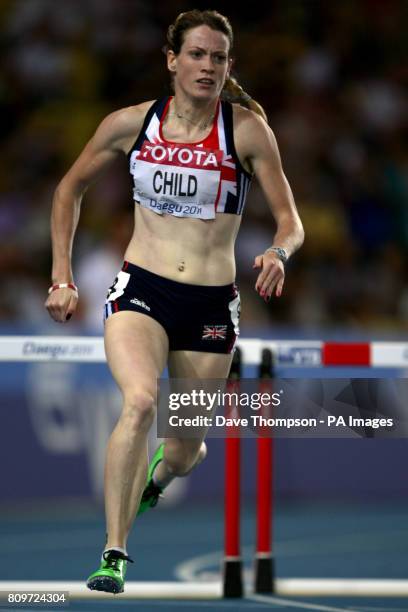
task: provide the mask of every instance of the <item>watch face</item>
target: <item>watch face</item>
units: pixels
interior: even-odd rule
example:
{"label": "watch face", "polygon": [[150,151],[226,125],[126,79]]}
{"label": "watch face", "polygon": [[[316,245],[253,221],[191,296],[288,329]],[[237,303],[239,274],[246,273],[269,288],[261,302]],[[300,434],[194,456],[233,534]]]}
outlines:
{"label": "watch face", "polygon": [[276,253],[280,260],[285,264],[288,258],[288,257],[285,250],[283,248],[277,247],[272,247],[269,249],[268,250]]}

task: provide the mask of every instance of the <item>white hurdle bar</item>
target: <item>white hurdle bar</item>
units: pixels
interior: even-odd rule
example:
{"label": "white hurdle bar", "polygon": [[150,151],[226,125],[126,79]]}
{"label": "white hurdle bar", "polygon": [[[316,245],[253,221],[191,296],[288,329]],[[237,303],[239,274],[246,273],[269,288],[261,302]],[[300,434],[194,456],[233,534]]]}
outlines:
{"label": "white hurdle bar", "polygon": [[[71,600],[92,599],[114,600],[123,599],[174,599],[209,600],[222,598],[222,581],[200,582],[178,582],[174,581],[162,582],[127,582],[125,591],[118,596],[113,594],[88,590],[84,582],[74,581],[2,581],[0,585],[0,593],[28,593],[39,592],[50,593],[63,592],[68,593]],[[385,598],[408,597],[408,580],[398,579],[380,579],[290,578],[277,578],[274,596],[311,597],[379,597]],[[273,596],[267,596],[272,601]]]}
{"label": "white hurdle bar", "polygon": [[[276,365],[291,367],[353,366],[395,368],[408,368],[408,342],[327,342],[316,340],[284,340],[274,341],[255,338],[240,339],[238,345],[242,351],[242,360],[245,365],[255,365],[260,364],[262,349],[270,349],[274,354]],[[0,362],[51,362],[102,363],[106,361],[102,337],[71,336],[11,336],[0,336]]]}

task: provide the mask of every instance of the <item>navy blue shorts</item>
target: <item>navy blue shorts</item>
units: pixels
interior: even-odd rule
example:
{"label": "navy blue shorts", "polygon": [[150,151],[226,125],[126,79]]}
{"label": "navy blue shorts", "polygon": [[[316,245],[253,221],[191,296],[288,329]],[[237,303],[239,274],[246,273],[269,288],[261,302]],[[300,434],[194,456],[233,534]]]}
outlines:
{"label": "navy blue shorts", "polygon": [[160,276],[126,261],[109,290],[105,305],[105,320],[116,312],[125,311],[133,311],[142,313],[151,317],[161,324],[169,337],[169,350],[185,350],[227,354],[232,352],[239,333],[240,295],[235,284],[220,286],[206,286],[181,283]]}

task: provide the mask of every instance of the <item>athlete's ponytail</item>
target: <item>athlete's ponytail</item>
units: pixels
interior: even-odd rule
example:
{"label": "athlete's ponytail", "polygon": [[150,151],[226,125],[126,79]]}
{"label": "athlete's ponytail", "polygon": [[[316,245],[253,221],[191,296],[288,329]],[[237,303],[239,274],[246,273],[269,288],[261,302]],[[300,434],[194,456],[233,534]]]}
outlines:
{"label": "athlete's ponytail", "polygon": [[226,100],[233,103],[237,103],[255,112],[263,118],[267,123],[268,121],[267,116],[262,106],[251,97],[242,87],[235,78],[230,76],[227,79],[221,94],[222,99]]}

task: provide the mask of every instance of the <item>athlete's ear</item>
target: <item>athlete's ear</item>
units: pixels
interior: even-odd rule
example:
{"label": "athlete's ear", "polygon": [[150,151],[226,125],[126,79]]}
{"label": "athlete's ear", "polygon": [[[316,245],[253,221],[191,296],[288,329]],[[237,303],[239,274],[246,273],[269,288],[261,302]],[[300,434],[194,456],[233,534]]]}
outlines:
{"label": "athlete's ear", "polygon": [[233,60],[234,62],[233,58],[230,58],[228,61],[228,65],[226,77],[227,80],[230,76],[231,70],[232,70]]}
{"label": "athlete's ear", "polygon": [[167,66],[169,71],[173,73],[177,72],[176,71],[177,57],[173,50],[168,50],[167,53]]}

